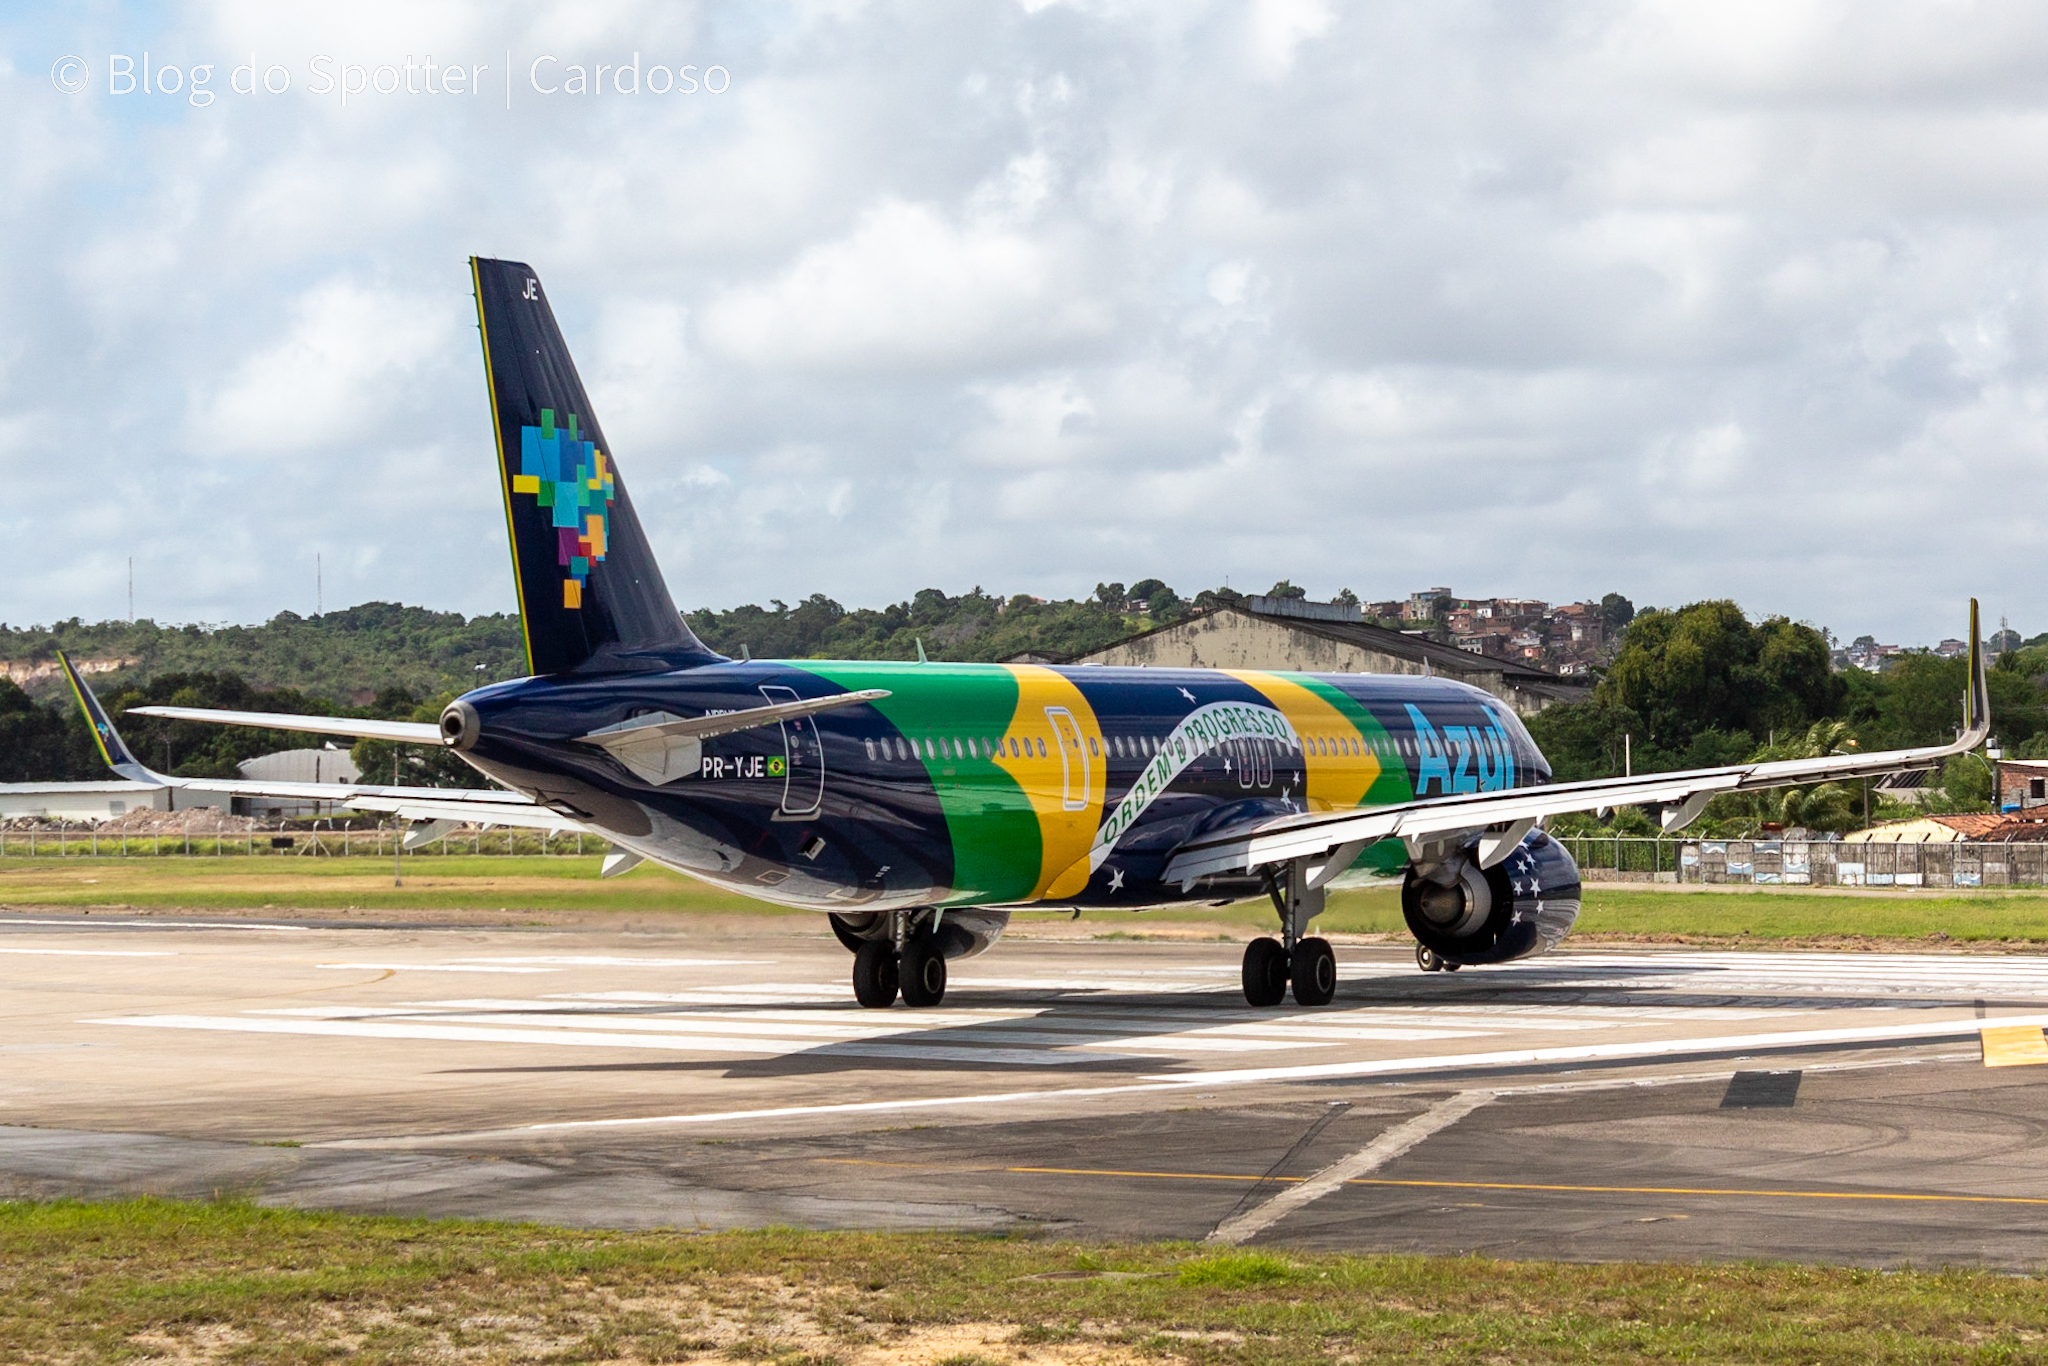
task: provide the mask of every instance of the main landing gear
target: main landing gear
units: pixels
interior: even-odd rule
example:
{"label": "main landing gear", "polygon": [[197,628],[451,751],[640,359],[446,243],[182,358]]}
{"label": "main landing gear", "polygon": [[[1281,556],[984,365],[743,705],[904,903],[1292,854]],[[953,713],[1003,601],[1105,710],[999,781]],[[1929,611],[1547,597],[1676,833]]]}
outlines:
{"label": "main landing gear", "polygon": [[1243,959],[1242,988],[1249,1005],[1262,1008],[1280,1005],[1290,986],[1298,1006],[1323,1006],[1333,1001],[1336,988],[1335,955],[1327,939],[1303,936],[1308,923],[1324,906],[1324,890],[1303,861],[1287,867],[1284,890],[1278,877],[1268,881],[1268,890],[1281,917],[1283,939],[1259,938],[1247,945]]}
{"label": "main landing gear", "polygon": [[1334,953],[1327,940],[1313,937],[1297,940],[1291,954],[1279,939],[1259,938],[1247,945],[1242,966],[1242,985],[1247,1002],[1254,1007],[1275,1007],[1282,1002],[1291,983],[1296,1004],[1307,1006],[1328,1005],[1335,996],[1336,972]]}
{"label": "main landing gear", "polygon": [[929,919],[912,930],[912,913],[894,912],[890,914],[890,934],[859,941],[854,960],[852,976],[856,999],[863,1007],[881,1009],[892,1005],[900,993],[906,1006],[935,1007],[943,1001],[947,982],[947,964]]}

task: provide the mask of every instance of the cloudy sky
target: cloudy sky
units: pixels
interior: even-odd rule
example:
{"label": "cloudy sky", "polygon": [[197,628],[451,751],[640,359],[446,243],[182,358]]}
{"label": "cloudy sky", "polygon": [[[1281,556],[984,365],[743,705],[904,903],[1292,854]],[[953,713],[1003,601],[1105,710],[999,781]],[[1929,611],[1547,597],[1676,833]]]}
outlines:
{"label": "cloudy sky", "polygon": [[[0,536],[0,620],[123,616],[132,555],[137,612],[165,621],[252,621],[313,608],[317,554],[330,607],[378,597],[477,613],[513,605],[465,256],[524,259],[542,275],[679,604],[721,606],[822,592],[874,606],[928,586],[1068,596],[1117,579],[1396,596],[1427,585],[1564,600],[1616,590],[1661,605],[1713,596],[1907,644],[1957,633],[1969,594],[2028,633],[2048,628],[2041,487],[2048,438],[2048,9],[2027,4],[1226,3],[360,3],[217,2],[16,7],[0,23]],[[602,93],[569,89],[604,64]]]}

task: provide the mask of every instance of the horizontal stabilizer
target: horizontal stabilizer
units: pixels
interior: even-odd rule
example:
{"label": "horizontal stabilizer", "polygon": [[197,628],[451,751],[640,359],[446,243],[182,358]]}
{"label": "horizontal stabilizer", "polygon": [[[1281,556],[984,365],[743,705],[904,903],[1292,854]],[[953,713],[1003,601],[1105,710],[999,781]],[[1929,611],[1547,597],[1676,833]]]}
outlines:
{"label": "horizontal stabilizer", "polygon": [[131,707],[127,714],[177,720],[278,730],[440,746],[445,743],[440,728],[436,724],[339,717],[327,717],[168,706]]}

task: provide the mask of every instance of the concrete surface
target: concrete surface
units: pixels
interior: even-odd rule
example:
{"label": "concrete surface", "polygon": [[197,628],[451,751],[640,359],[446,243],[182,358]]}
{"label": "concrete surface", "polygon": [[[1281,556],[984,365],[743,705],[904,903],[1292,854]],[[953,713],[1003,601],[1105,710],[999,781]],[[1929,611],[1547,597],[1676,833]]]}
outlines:
{"label": "concrete surface", "polygon": [[1248,1010],[1237,991],[1238,945],[1143,942],[1010,943],[955,968],[943,1008],[865,1012],[851,1003],[844,950],[765,918],[758,933],[344,926],[29,912],[0,917],[0,1195],[239,1194],[278,1204],[611,1226],[1040,1229],[1083,1238],[1205,1238],[1308,1246],[1590,1258],[1778,1257],[1877,1264],[2039,1266],[2048,1261],[2048,1076],[2034,1066],[1984,1067],[1978,1030],[2048,1023],[2048,957],[1580,950],[1506,967],[1424,976],[1398,948],[1341,947],[1339,1000],[1324,1010]]}

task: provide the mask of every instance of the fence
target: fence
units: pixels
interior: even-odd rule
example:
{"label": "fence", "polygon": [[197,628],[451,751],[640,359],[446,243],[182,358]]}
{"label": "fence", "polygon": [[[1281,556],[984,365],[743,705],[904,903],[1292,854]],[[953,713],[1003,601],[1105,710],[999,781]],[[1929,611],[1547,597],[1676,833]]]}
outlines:
{"label": "fence", "polygon": [[[101,831],[97,829],[0,831],[0,857],[392,857],[394,839],[402,838],[402,832],[381,828],[360,830],[330,829],[206,833]],[[603,852],[607,843],[599,838],[546,832],[499,829],[488,831],[455,831],[406,852],[406,857],[539,855],[566,856]]]}
{"label": "fence", "polygon": [[1642,838],[1568,837],[1562,841],[1584,870],[1607,873],[1617,880],[1656,880],[1714,884],[1964,888],[2048,885],[2048,843],[1910,843],[1888,844],[1777,840],[1677,840]]}

